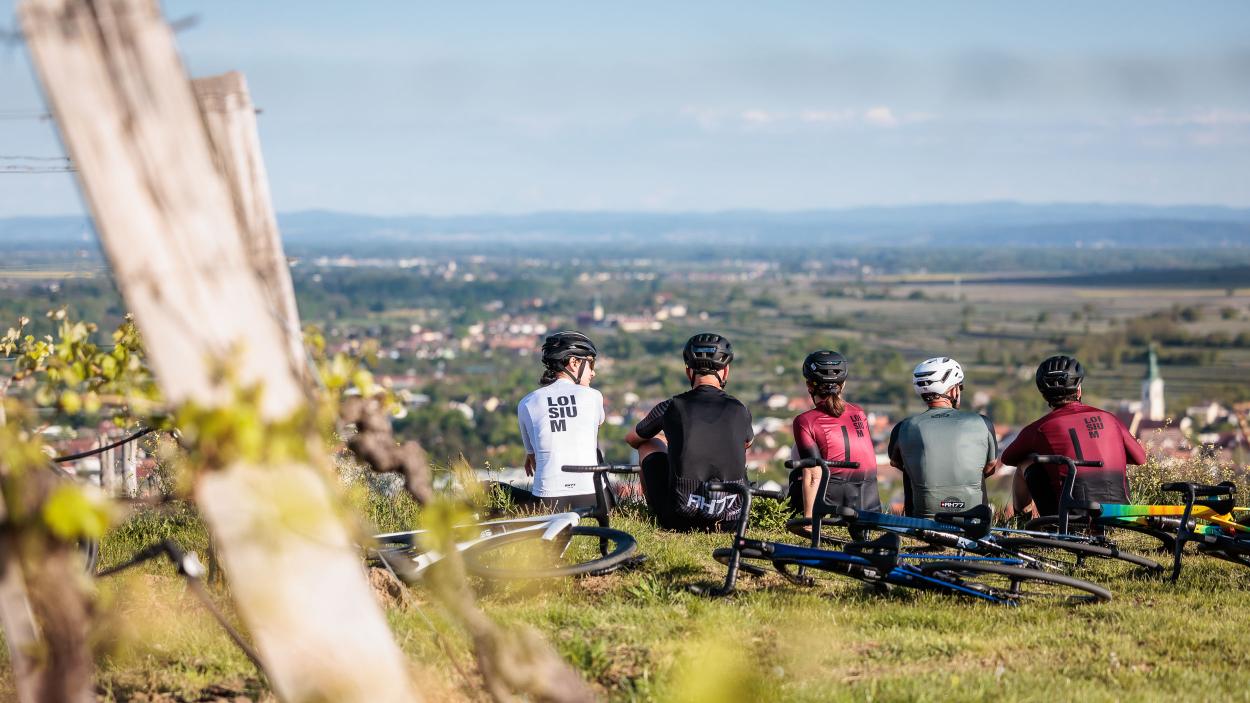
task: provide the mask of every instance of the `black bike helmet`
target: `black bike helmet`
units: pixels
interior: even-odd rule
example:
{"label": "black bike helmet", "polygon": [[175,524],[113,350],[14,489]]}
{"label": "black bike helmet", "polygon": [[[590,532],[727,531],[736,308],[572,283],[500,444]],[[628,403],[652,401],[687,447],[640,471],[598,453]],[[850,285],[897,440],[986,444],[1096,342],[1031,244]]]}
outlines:
{"label": "black bike helmet", "polygon": [[732,361],[734,357],[731,344],[726,338],[714,333],[699,333],[690,338],[683,349],[683,358],[687,367],[697,372],[704,372],[715,373],[725,369]]}
{"label": "black bike helmet", "polygon": [[576,357],[585,358],[595,358],[598,354],[597,349],[592,341],[585,335],[579,332],[571,330],[554,332],[546,338],[542,347],[542,360],[544,364],[562,366],[568,359]]}
{"label": "black bike helmet", "polygon": [[828,350],[814,351],[806,357],[803,363],[803,375],[806,380],[820,385],[835,384],[840,385],[844,383],[848,375],[848,360],[839,352]]}
{"label": "black bike helmet", "polygon": [[1044,360],[1038,368],[1035,379],[1038,390],[1047,398],[1068,396],[1076,392],[1080,387],[1085,375],[1083,367],[1075,358],[1064,355],[1056,355]]}

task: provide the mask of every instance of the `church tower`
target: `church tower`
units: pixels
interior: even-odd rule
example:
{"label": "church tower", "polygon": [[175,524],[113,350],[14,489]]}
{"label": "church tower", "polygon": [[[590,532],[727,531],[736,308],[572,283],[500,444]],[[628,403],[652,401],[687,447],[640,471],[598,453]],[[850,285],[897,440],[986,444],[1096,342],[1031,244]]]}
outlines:
{"label": "church tower", "polygon": [[1154,346],[1150,346],[1148,357],[1148,371],[1142,382],[1142,413],[1144,418],[1151,421],[1159,422],[1166,419],[1166,413],[1164,395],[1164,381],[1159,372],[1157,356]]}

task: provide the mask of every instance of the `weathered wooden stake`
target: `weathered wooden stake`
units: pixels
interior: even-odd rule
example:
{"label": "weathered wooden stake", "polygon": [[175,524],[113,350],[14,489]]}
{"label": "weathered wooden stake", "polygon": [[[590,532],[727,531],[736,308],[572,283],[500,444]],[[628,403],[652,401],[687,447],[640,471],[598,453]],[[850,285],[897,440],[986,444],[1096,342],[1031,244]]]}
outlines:
{"label": "weathered wooden stake", "polygon": [[[262,384],[261,413],[270,420],[286,419],[305,404],[305,389],[291,363],[289,339],[248,259],[243,221],[169,31],[154,0],[24,0],[18,9],[25,37],[120,289],[139,326],[165,397],[173,403],[192,401],[207,407],[233,407],[236,392],[216,369],[229,360],[241,384]],[[405,662],[372,595],[349,533],[335,512],[326,473],[314,468],[315,462],[263,466],[242,462],[200,475],[194,491],[223,563],[238,610],[256,642],[274,690],[284,701],[415,701]],[[311,437],[311,452],[323,451]]]}
{"label": "weathered wooden stake", "polygon": [[[118,487],[115,449],[107,449],[99,455],[101,488],[105,494],[111,498],[118,496]],[[112,441],[106,432],[98,440],[99,446],[105,446]]]}
{"label": "weathered wooden stake", "polygon": [[271,311],[280,321],[286,333],[291,364],[297,375],[306,376],[307,367],[294,288],[270,196],[269,185],[261,149],[255,109],[243,73],[233,71],[221,75],[196,79],[191,82],[214,149],[232,190],[242,225],[247,256],[267,295]]}

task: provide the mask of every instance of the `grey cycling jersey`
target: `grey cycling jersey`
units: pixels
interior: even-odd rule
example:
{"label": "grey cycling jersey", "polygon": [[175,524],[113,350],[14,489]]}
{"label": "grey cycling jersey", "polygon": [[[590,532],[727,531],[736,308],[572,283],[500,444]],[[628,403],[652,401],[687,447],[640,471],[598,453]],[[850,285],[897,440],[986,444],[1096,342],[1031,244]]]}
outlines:
{"label": "grey cycling jersey", "polygon": [[925,412],[905,419],[896,425],[892,431],[888,450],[891,462],[902,469],[905,475],[906,510],[909,515],[931,517],[938,512],[959,512],[986,502],[983,468],[996,457],[997,441],[990,421],[978,413],[947,408],[931,408]]}

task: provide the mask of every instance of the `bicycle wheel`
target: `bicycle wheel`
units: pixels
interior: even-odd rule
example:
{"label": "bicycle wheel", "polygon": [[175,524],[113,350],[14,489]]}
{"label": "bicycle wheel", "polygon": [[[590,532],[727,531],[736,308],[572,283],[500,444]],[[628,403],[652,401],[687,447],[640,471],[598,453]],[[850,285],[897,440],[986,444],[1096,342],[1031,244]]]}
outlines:
{"label": "bicycle wheel", "polygon": [[84,566],[85,570],[88,575],[94,575],[98,567],[100,544],[96,539],[79,539],[78,546],[78,550],[84,561]]}
{"label": "bicycle wheel", "polygon": [[[1089,520],[1074,518],[1069,523],[1070,534],[1089,538],[1093,545],[1116,548],[1132,553],[1173,552],[1175,547],[1175,529],[1168,531],[1162,527],[1124,522],[1103,522],[1095,521],[1092,525]],[[1058,516],[1044,516],[1029,521],[1026,525],[1026,529],[1036,531],[1057,532],[1059,520]]]}
{"label": "bicycle wheel", "polygon": [[1085,543],[1066,540],[1026,536],[1000,537],[995,540],[996,544],[1008,551],[1025,557],[1027,566],[1053,572],[1070,573],[1083,568],[1093,568],[1102,572],[1121,573],[1142,570],[1155,574],[1162,572],[1163,566],[1149,558],[1121,550],[1117,546]]}
{"label": "bicycle wheel", "polygon": [[553,541],[541,540],[541,531],[529,530],[500,534],[463,551],[466,569],[471,573],[485,578],[508,579],[549,578],[582,575],[600,575],[618,568],[633,556],[637,550],[637,544],[633,536],[619,530],[595,526],[575,526]]}
{"label": "bicycle wheel", "polygon": [[1051,573],[1039,570],[987,563],[965,562],[935,562],[918,567],[923,574],[987,595],[1005,604],[1018,604],[1023,601],[1073,604],[1109,601],[1113,597],[1109,590],[1087,581],[1062,574]]}
{"label": "bicycle wheel", "polygon": [[1250,568],[1250,544],[1243,545],[1239,544],[1230,546],[1210,545],[1198,543],[1197,548],[1198,553]]}

